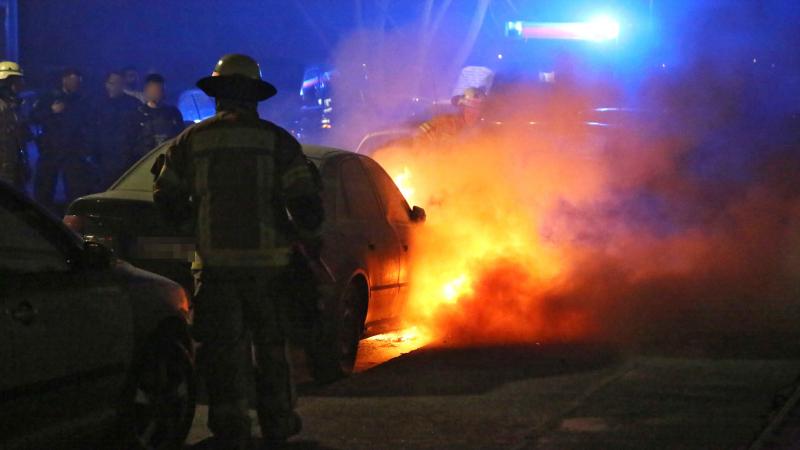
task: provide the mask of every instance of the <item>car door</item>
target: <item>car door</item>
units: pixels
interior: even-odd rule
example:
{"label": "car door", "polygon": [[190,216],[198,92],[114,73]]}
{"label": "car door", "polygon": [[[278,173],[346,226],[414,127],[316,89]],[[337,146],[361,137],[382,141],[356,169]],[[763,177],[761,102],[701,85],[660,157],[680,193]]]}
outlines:
{"label": "car door", "polygon": [[0,192],[0,302],[2,306],[2,367],[0,384],[0,439],[10,442],[32,436],[40,438],[83,426],[108,416],[122,382],[126,365],[132,352],[132,327],[131,308],[110,269],[77,269],[76,259],[81,257],[82,248],[77,240],[51,218],[16,196]]}
{"label": "car door", "polygon": [[[412,228],[411,213],[408,203],[391,178],[379,164],[368,158],[361,158],[369,175],[375,186],[385,214],[385,218],[391,226],[398,242],[399,265],[398,270],[398,298],[405,298],[408,293],[408,285],[410,266],[410,257],[412,242]],[[396,301],[392,304],[394,314],[400,314],[402,307],[402,302]]]}
{"label": "car door", "polygon": [[346,157],[340,162],[339,176],[343,198],[341,211],[337,208],[338,229],[348,246],[365,263],[370,281],[371,296],[367,323],[390,318],[392,314],[392,301],[396,295],[399,265],[398,243],[393,230],[384,217],[380,204],[373,187],[358,157]]}

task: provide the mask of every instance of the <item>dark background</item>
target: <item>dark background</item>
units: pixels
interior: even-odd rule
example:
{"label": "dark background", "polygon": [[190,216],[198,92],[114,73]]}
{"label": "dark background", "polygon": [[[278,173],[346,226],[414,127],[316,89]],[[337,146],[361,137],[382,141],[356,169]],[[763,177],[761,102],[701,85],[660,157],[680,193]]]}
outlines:
{"label": "dark background", "polygon": [[219,56],[233,51],[248,53],[260,59],[266,76],[282,87],[298,83],[302,73],[302,62],[325,58],[326,48],[317,36],[302,29],[307,27],[295,2],[277,2],[236,0],[224,1],[197,0],[184,2],[160,1],[89,0],[75,1],[27,0],[20,3],[21,59],[28,68],[30,83],[36,85],[55,82],[61,69],[66,66],[76,67],[84,71],[90,80],[110,70],[133,64],[143,73],[154,71],[162,73],[173,82],[173,91],[184,88],[200,76],[209,73]]}
{"label": "dark background", "polygon": [[[144,73],[158,71],[173,81],[173,92],[189,87],[197,78],[209,72],[219,55],[234,51],[251,54],[261,61],[264,75],[281,88],[298,89],[304,65],[326,62],[342,38],[358,28],[382,28],[389,31],[418,22],[424,13],[425,1],[346,0],[342,1],[304,0],[194,0],[190,1],[150,0],[25,0],[19,2],[20,42],[20,60],[25,65],[30,85],[37,86],[54,83],[63,67],[73,66],[83,70],[92,82],[109,70],[132,64]],[[525,19],[552,20],[577,20],[582,12],[596,10],[596,2],[583,1],[561,2],[536,0],[511,2],[492,1],[470,63],[487,63],[508,43],[503,36],[503,21]],[[451,3],[437,39],[458,38],[467,29],[479,0],[459,0]],[[623,10],[647,17],[649,0],[612,0],[610,10]]]}
{"label": "dark background", "polygon": [[[337,46],[357,29],[397,30],[411,28],[420,22],[429,3],[435,12],[446,0],[270,0],[19,0],[20,58],[31,88],[40,89],[54,86],[63,67],[76,67],[85,73],[87,91],[99,92],[105,72],[134,64],[142,73],[159,72],[165,75],[173,98],[211,70],[219,56],[232,51],[248,53],[260,60],[265,78],[275,83],[284,96],[296,96],[306,65],[331,62]],[[560,43],[511,41],[503,36],[503,26],[506,20],[560,21],[586,20],[590,14],[605,11],[619,19],[623,27],[619,44],[612,48],[586,48],[583,55],[594,58],[595,67],[607,66],[618,76],[625,75],[625,86],[637,89],[636,79],[665,67],[670,77],[676,71],[702,63],[714,71],[754,72],[756,78],[763,78],[762,86],[781,93],[768,96],[783,109],[800,103],[800,82],[797,75],[800,64],[800,35],[796,32],[800,17],[800,2],[787,0],[610,0],[603,2],[584,0],[491,0],[479,37],[465,64],[481,64],[502,71],[517,63],[516,70],[526,70],[559,51]],[[453,0],[432,45],[446,41],[461,42],[481,0]],[[454,74],[443,74],[448,83]],[[506,54],[499,62],[498,53]]]}

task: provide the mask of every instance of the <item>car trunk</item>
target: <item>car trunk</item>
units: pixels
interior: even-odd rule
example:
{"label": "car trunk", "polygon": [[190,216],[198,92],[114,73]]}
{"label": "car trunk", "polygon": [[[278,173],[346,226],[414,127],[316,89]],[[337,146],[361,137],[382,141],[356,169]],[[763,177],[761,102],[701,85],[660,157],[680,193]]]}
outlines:
{"label": "car trunk", "polygon": [[71,204],[66,214],[80,217],[80,232],[89,240],[93,240],[103,243],[112,248],[117,256],[141,268],[163,275],[180,283],[185,287],[191,289],[192,282],[189,268],[194,250],[194,241],[191,230],[186,227],[179,227],[165,222],[157,210],[149,195],[133,192],[108,191],[102,194],[82,198]]}

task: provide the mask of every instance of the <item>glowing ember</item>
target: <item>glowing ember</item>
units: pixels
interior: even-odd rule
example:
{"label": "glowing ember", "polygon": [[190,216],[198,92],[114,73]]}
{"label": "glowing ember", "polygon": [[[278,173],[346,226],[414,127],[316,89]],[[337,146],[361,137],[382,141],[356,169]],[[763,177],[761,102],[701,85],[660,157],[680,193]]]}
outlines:
{"label": "glowing ember", "polygon": [[428,336],[424,334],[422,330],[416,327],[411,327],[397,331],[376,335],[363,340],[359,346],[356,362],[356,371],[364,371],[390,360],[411,352],[423,346],[428,344],[429,340]]}
{"label": "glowing ember", "polygon": [[369,337],[368,341],[386,342],[393,343],[407,343],[415,340],[420,346],[424,345],[425,337],[420,331],[418,327],[411,327],[406,329],[394,332],[385,333]]}

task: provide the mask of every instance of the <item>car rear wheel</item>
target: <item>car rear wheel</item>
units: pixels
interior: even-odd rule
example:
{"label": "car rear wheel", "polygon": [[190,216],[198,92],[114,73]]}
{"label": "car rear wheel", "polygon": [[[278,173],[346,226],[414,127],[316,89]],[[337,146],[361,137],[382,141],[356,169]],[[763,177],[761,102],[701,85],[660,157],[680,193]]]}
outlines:
{"label": "car rear wheel", "polygon": [[352,373],[355,363],[359,342],[363,336],[366,311],[366,300],[363,286],[357,282],[353,282],[345,289],[337,306],[332,313],[326,317],[322,332],[314,346],[311,357],[313,366],[314,377],[316,381],[323,384],[332,382],[345,377]]}
{"label": "car rear wheel", "polygon": [[122,449],[178,449],[182,447],[191,426],[195,411],[196,392],[193,364],[185,343],[177,339],[168,341],[158,340],[155,348],[151,348],[132,372],[124,393],[119,413],[118,436],[122,442]]}

